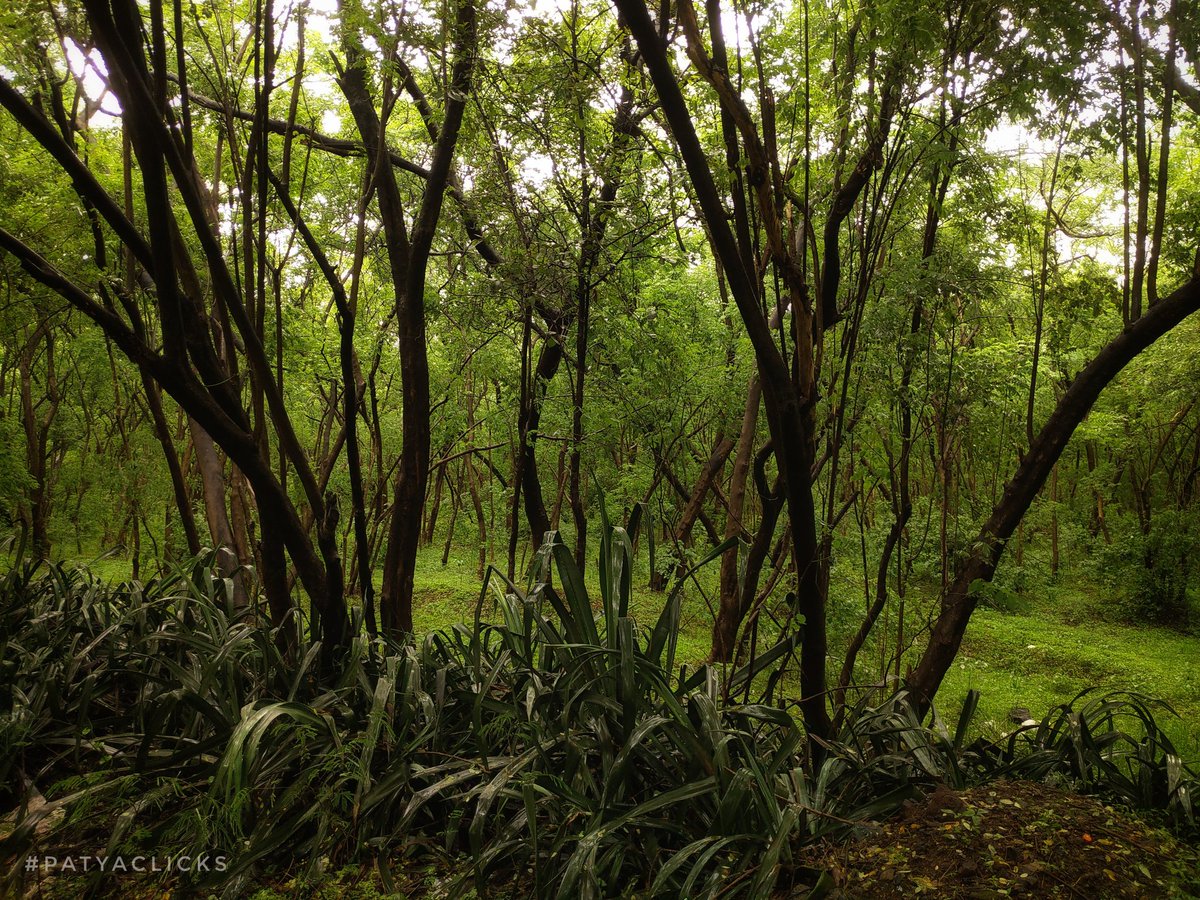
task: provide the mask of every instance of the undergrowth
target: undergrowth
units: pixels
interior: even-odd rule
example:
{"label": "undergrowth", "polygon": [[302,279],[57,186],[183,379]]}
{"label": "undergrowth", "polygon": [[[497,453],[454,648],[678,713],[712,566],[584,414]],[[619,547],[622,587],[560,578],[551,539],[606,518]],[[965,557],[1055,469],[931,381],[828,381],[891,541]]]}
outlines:
{"label": "undergrowth", "polygon": [[[88,846],[88,852],[226,853],[230,863],[204,886],[238,897],[267,871],[314,879],[347,863],[373,862],[390,891],[396,863],[430,855],[471,861],[457,875],[457,889],[485,891],[499,880],[536,896],[762,897],[794,867],[797,848],[818,838],[848,836],[940,782],[960,787],[998,776],[1052,781],[1169,814],[1180,828],[1194,827],[1196,779],[1157,722],[1168,709],[1135,693],[1086,693],[999,741],[966,741],[979,694],[972,692],[954,726],[918,718],[903,692],[862,697],[832,741],[811,744],[785,702],[729,702],[768,682],[795,635],[722,681],[717,669],[677,664],[682,579],[650,622],[631,613],[633,535],[603,523],[597,592],[589,591],[567,548],[553,539],[540,552],[523,587],[489,569],[471,622],[432,632],[418,642],[352,641],[330,674],[315,643],[285,655],[255,608],[235,609],[230,585],[202,557],[144,584],[106,585],[83,568],[18,562],[0,582],[0,761],[5,808],[14,810],[0,852],[14,862],[38,847]],[[18,890],[24,872],[14,863],[5,887]]]}

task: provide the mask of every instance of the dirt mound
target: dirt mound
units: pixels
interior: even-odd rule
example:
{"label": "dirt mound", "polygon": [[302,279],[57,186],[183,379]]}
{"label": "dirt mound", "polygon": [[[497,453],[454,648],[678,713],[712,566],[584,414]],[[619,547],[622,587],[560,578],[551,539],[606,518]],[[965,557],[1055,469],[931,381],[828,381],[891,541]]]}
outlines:
{"label": "dirt mound", "polygon": [[826,873],[818,895],[834,898],[959,898],[1042,897],[1113,898],[1188,897],[1200,894],[1200,856],[1196,849],[1096,799],[1032,782],[997,782],[959,793],[941,787],[920,803],[914,803],[872,835],[849,844],[816,846],[803,853],[803,863]]}

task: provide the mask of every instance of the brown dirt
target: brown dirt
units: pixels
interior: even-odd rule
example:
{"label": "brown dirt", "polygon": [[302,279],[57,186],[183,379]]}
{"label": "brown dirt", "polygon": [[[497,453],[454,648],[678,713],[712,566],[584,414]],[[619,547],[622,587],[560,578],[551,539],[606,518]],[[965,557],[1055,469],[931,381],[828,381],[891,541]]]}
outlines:
{"label": "brown dirt", "polygon": [[[801,853],[801,864],[825,874],[822,897],[871,899],[925,897],[938,898],[1127,898],[1194,897],[1200,890],[1200,856],[1196,849],[1098,800],[1040,784],[1028,782],[996,782],[959,793],[940,787],[922,802],[909,805],[897,819],[881,825],[875,834],[845,845],[820,844]],[[791,896],[808,896],[807,888]]]}

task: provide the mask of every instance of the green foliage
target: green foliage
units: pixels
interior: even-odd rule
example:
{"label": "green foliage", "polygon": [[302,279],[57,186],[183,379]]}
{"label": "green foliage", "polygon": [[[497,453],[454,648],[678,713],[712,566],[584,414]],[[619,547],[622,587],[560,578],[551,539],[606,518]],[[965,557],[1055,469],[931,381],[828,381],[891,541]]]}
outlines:
{"label": "green foliage", "polygon": [[1160,724],[1186,761],[1194,767],[1200,764],[1200,708],[1195,661],[1200,645],[1197,638],[1172,631],[1112,622],[1110,594],[1103,589],[1072,590],[1063,585],[1027,614],[980,609],[973,618],[961,652],[939,694],[943,710],[954,714],[958,700],[973,688],[981,694],[978,714],[973,718],[972,735],[994,740],[1010,729],[1009,713],[1014,706],[1038,712],[1067,702],[1088,686],[1108,693],[1124,689],[1164,698],[1180,715],[1160,717]]}
{"label": "green foliage", "polygon": [[973,588],[973,593],[979,598],[979,602],[984,606],[1004,612],[1012,613],[1016,612],[1025,613],[1029,612],[1032,604],[1026,597],[1002,584],[994,582],[978,582]]}
{"label": "green foliage", "polygon": [[57,835],[101,826],[110,850],[154,842],[191,850],[227,849],[233,862],[219,886],[233,896],[279,861],[308,860],[297,875],[310,880],[349,860],[375,859],[387,885],[393,860],[412,857],[416,846],[470,857],[459,878],[484,894],[496,879],[514,879],[536,896],[604,896],[631,886],[649,896],[763,895],[805,841],[854,832],[855,824],[889,815],[905,800],[941,781],[962,787],[983,776],[1057,778],[1192,822],[1196,779],[1155,721],[1156,705],[1136,695],[1089,698],[1055,709],[1038,728],[1021,728],[1000,745],[967,741],[978,697],[972,693],[954,728],[921,723],[902,693],[879,700],[865,694],[832,740],[811,748],[789,713],[774,706],[726,703],[714,669],[675,669],[680,587],[671,590],[658,616],[641,623],[632,611],[632,543],[637,534],[612,526],[601,533],[598,590],[590,593],[567,548],[553,539],[540,550],[525,588],[489,572],[472,623],[432,632],[420,644],[372,645],[359,638],[336,675],[321,674],[315,644],[283,666],[273,635],[230,605],[231,590],[201,559],[147,584],[103,585],[83,569],[18,564],[4,578],[0,612],[6,685],[0,729],[8,784],[47,785],[45,801],[24,789],[21,816],[5,847],[19,854],[41,829]]}
{"label": "green foliage", "polygon": [[1054,778],[1082,792],[1097,792],[1117,799],[1133,808],[1165,810],[1176,823],[1193,829],[1197,824],[1196,800],[1200,782],[1195,771],[1184,764],[1176,748],[1155,718],[1163,712],[1175,715],[1170,706],[1130,691],[1104,693],[1089,689],[1049,711],[1039,723],[1023,725],[998,744],[976,744],[979,763],[991,776],[1040,780]]}
{"label": "green foliage", "polygon": [[1098,560],[1105,581],[1116,590],[1115,617],[1131,623],[1148,623],[1187,631],[1193,627],[1194,575],[1192,557],[1199,532],[1196,510],[1164,509],[1153,518],[1148,534],[1137,530],[1122,535],[1122,540],[1104,548]]}

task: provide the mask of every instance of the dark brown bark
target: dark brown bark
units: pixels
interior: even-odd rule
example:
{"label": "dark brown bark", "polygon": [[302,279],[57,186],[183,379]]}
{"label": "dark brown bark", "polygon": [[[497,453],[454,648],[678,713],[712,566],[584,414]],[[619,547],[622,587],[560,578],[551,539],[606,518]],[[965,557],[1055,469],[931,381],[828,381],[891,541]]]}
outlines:
{"label": "dark brown bark", "polygon": [[169,169],[207,262],[212,291],[222,316],[228,314],[237,326],[251,369],[262,383],[281,446],[285,447],[294,465],[304,463],[267,361],[228,268],[218,236],[207,219],[212,207],[195,175],[193,162],[168,124],[174,115],[164,104],[139,45],[127,43],[121,36],[139,33],[142,17],[134,4],[121,0],[107,4],[96,1],[85,4],[95,39],[109,67],[111,85],[125,111],[124,126],[141,169],[149,239],[144,239],[70,148],[18,93],[0,79],[0,101],[71,176],[73,188],[110,226],[153,281],[164,346],[161,354],[146,344],[137,307],[129,298],[117,295],[132,324],[126,324],[110,302],[101,306],[16,236],[0,231],[0,246],[17,257],[26,272],[61,295],[103,329],[116,346],[166,390],[227,454],[252,483],[263,526],[279,529],[306,590],[327,620],[327,648],[339,645],[345,634],[344,598],[332,595],[324,563],[316,554],[287,495],[263,461],[229,373],[214,346],[190,259],[177,249],[183,247],[166,183]]}
{"label": "dark brown bark", "polygon": [[[513,494],[509,510],[509,531],[507,549],[507,575],[511,582],[516,576],[516,557],[521,527],[520,514],[523,492],[529,431],[529,415],[532,391],[530,367],[532,348],[532,323],[533,309],[526,305],[523,316],[520,358],[521,362],[517,442],[513,456]],[[531,540],[536,541],[538,536],[531,526]]]}
{"label": "dark brown bark", "polygon": [[1152,229],[1146,279],[1147,294],[1150,304],[1158,303],[1158,272],[1165,220],[1167,200],[1167,186],[1169,179],[1169,166],[1175,85],[1177,81],[1175,66],[1177,51],[1177,34],[1175,24],[1176,9],[1173,2],[1171,12],[1166,19],[1169,31],[1168,46],[1164,61],[1162,114],[1161,123],[1161,139],[1157,173],[1155,211]]}
{"label": "dark brown bark", "polygon": [[431,545],[436,531],[437,520],[440,509],[443,486],[445,480],[446,464],[444,463],[436,467],[436,475],[432,500],[427,510],[423,543],[426,547]]}
{"label": "dark brown bark", "polygon": [[383,633],[395,636],[411,632],[413,579],[430,464],[430,403],[424,296],[427,265],[441,209],[471,81],[475,55],[476,28],[475,9],[471,0],[464,0],[457,6],[454,63],[441,127],[434,147],[431,166],[410,238],[395,173],[387,155],[385,132],[367,85],[366,60],[363,49],[352,42],[347,45],[347,66],[338,79],[367,151],[374,179],[393,286],[402,386],[402,448],[394,484],[392,510],[388,528],[380,602],[380,625]]}
{"label": "dark brown bark", "polygon": [[[477,574],[480,579],[484,578],[487,562],[488,540],[487,524],[480,493],[479,475],[474,463],[474,454],[469,453],[464,455],[463,462],[466,468],[466,477],[469,494],[474,509],[478,536],[478,555]],[[466,404],[467,410],[467,441],[473,443],[475,439],[475,413],[476,399],[474,391],[474,373],[468,375]]]}
{"label": "dark brown bark", "polygon": [[548,386],[558,371],[563,355],[561,340],[566,337],[562,333],[561,316],[559,321],[551,323],[553,335],[542,342],[533,376],[524,424],[525,440],[520,448],[523,457],[520,463],[521,487],[526,517],[530,527],[530,539],[535,549],[541,546],[547,532],[552,529],[551,520],[546,507],[536,460],[536,446],[540,428],[542,411]]}
{"label": "dark brown bark", "polygon": [[441,559],[442,568],[447,565],[455,534],[458,514],[461,503],[461,478],[457,487],[448,474],[448,480],[451,490],[451,513]]}
{"label": "dark brown bark", "polygon": [[[792,524],[793,549],[798,571],[798,614],[803,617],[804,635],[800,653],[801,709],[807,730],[816,737],[828,736],[831,724],[826,702],[826,612],[811,474],[814,451],[813,409],[816,399],[813,346],[819,331],[806,285],[799,281],[799,268],[785,244],[779,213],[785,198],[776,196],[777,173],[746,109],[724,70],[708,59],[690,2],[679,4],[679,20],[688,38],[688,52],[736,124],[747,158],[748,181],[756,187],[756,203],[771,257],[785,284],[793,318],[793,341],[797,357],[790,365],[777,347],[762,301],[758,272],[744,260],[678,82],[644,0],[617,0],[617,6],[639,47],[695,193],[696,202],[705,221],[714,255],[719,259],[755,355],[762,386],[764,407]],[[855,200],[848,192],[838,192],[838,209]]]}
{"label": "dark brown bark", "polygon": [[298,621],[295,615],[295,609],[289,594],[284,545],[278,533],[271,529],[264,529],[259,546],[261,563],[261,582],[272,624],[277,630],[277,644],[286,653],[298,643]]}
{"label": "dark brown bark", "polygon": [[714,625],[711,658],[715,661],[728,661],[732,659],[737,643],[737,633],[756,599],[762,570],[770,554],[775,532],[784,503],[781,479],[777,476],[769,486],[764,468],[771,456],[772,448],[768,445],[756,454],[753,464],[753,475],[761,506],[758,528],[747,552],[744,571],[736,592],[732,596],[736,602],[727,606],[723,594],[721,610]]}
{"label": "dark brown bark", "polygon": [[[25,438],[26,466],[30,481],[25,500],[31,547],[37,558],[49,558],[51,549],[49,534],[49,524],[52,495],[49,482],[50,472],[48,465],[49,433],[62,399],[56,377],[54,358],[54,337],[48,322],[43,322],[35,328],[18,357],[18,365],[21,420]],[[33,379],[34,359],[39,355],[45,356],[45,397],[34,400]]]}
{"label": "dark brown bark", "polygon": [[[657,465],[668,483],[685,506],[691,502],[694,493],[680,479],[666,458],[656,453]],[[711,517],[701,504],[697,511],[697,517],[705,531],[710,542],[714,547],[721,542],[720,533]],[[678,534],[677,527],[665,536],[672,539]]]}
{"label": "dark brown bark", "polygon": [[[356,311],[353,301],[347,297],[340,278],[291,200],[286,185],[269,173],[281,201],[323,274],[333,296],[338,315],[339,339],[339,361],[342,380],[343,423],[351,488],[351,496],[355,542],[355,567],[368,635],[374,637],[378,632],[366,515],[366,504],[361,453],[357,429],[363,386],[358,381],[354,343]],[[356,254],[354,275],[356,279],[362,262],[361,254]],[[327,474],[322,480],[322,490],[328,478]]]}
{"label": "dark brown bark", "polygon": [[926,649],[907,682],[920,709],[927,709],[955,658],[978,599],[972,590],[976,581],[990,581],[1006,546],[1074,433],[1104,389],[1130,361],[1200,307],[1200,255],[1196,271],[1188,282],[1161,300],[1114,338],[1072,382],[1035,438],[975,541],[973,552],[960,567],[944,597]]}
{"label": "dark brown bark", "polygon": [[[1130,296],[1130,320],[1137,320],[1141,315],[1143,303],[1150,197],[1150,164],[1147,131],[1146,83],[1147,79],[1143,47],[1140,38],[1132,47],[1133,66],[1135,157],[1137,173],[1137,205]],[[1133,19],[1131,26],[1136,34],[1141,35],[1140,4],[1134,4],[1131,8]]]}
{"label": "dark brown bark", "polygon": [[143,389],[154,426],[155,434],[162,448],[167,465],[177,512],[184,532],[189,554],[194,556],[200,553],[201,545],[190,496],[179,459],[163,409],[160,390],[153,381],[141,373]]}
{"label": "dark brown bark", "polygon": [[[189,427],[196,464],[200,473],[204,504],[210,537],[217,556],[217,567],[222,577],[232,578],[243,561],[239,560],[232,526],[230,521],[227,500],[229,490],[226,479],[225,463],[211,437],[194,419],[189,418]],[[237,591],[239,605],[244,605],[246,601],[245,592],[243,588]],[[235,578],[235,585],[241,585],[241,578]]]}
{"label": "dark brown bark", "polygon": [[[745,533],[743,518],[747,483],[749,479],[754,456],[754,441],[757,430],[758,411],[761,401],[761,389],[756,376],[751,378],[730,481],[728,513],[724,538],[728,539]],[[727,551],[721,561],[718,611],[714,623],[711,658],[716,661],[728,661],[733,649],[733,638],[740,623],[738,612],[742,606],[739,579],[739,561],[741,550],[740,546]]]}
{"label": "dark brown bark", "polygon": [[722,434],[718,434],[710,455],[701,468],[695,486],[691,491],[676,527],[675,538],[682,545],[690,547],[692,531],[702,511],[703,504],[734,447],[734,441]]}

